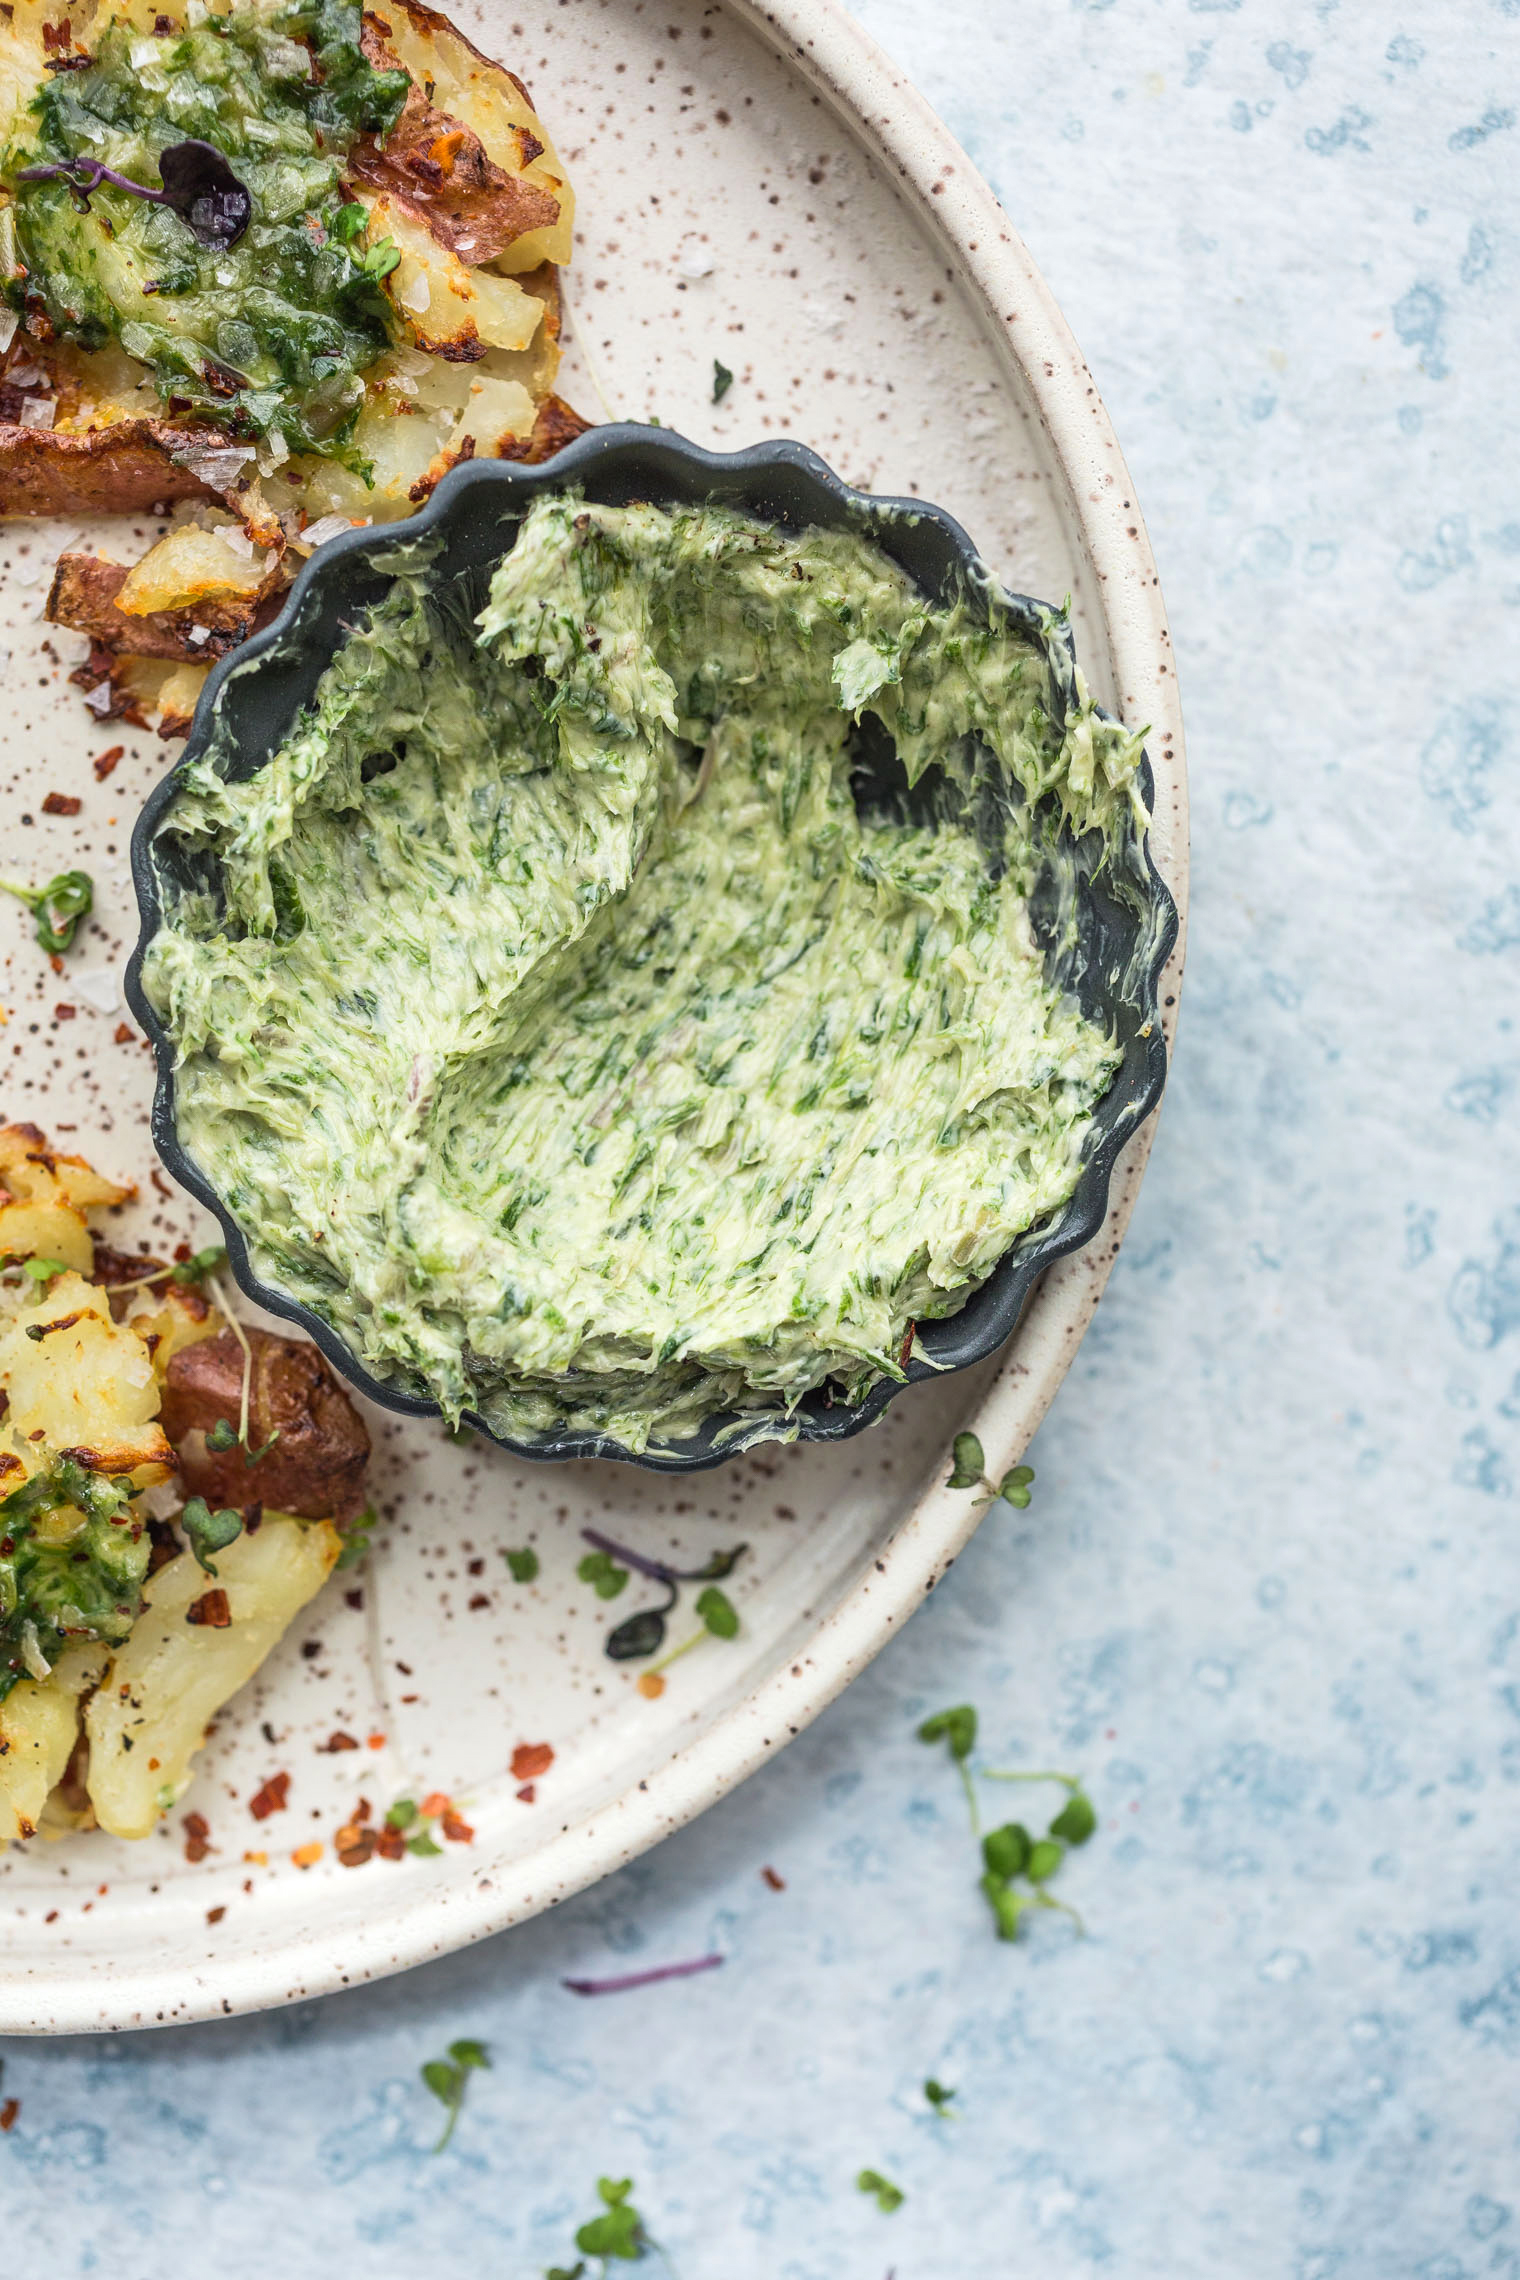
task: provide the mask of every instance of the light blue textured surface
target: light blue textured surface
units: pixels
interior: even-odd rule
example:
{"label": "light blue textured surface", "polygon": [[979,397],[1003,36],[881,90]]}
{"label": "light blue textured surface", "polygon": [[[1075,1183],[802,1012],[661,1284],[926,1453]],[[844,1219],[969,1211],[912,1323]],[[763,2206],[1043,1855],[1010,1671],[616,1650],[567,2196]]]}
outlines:
{"label": "light blue textured surface", "polygon": [[[1520,1235],[1516,658],[1520,602],[1520,466],[1514,420],[1520,269],[1520,0],[864,0],[863,10],[998,186],[1068,313],[1112,409],[1148,518],[1173,619],[1193,763],[1196,892],[1180,1051],[1155,1158],[1112,1288],[1039,1444],[1032,1510],[996,1513],[906,1637],[765,1776],[664,1849],[544,1922],[391,1985],[261,2020],[124,2040],[12,2045],[4,2084],[24,2108],[0,2155],[7,2265],[61,2275],[535,2273],[567,2255],[599,2171],[627,2174],[683,2280],[1058,2280],[1102,2266],[1128,2280],[1468,2280],[1520,2271],[1520,1559]],[[911,1737],[925,1709],[979,1702],[992,1762],[1072,1762],[1090,1775],[1103,1826],[1063,1879],[1092,1937],[1045,1918],[1017,1950],[991,1940],[953,1775]],[[416,2066],[457,2033],[483,2034],[496,2056],[442,2162]],[[599,2005],[563,1993],[559,1973],[688,1955],[715,1941],[731,1959],[719,1974]],[[852,2190],[868,2161],[908,2190],[890,2219]],[[960,2089],[961,2119],[936,2124],[918,2094],[930,2070]]]}

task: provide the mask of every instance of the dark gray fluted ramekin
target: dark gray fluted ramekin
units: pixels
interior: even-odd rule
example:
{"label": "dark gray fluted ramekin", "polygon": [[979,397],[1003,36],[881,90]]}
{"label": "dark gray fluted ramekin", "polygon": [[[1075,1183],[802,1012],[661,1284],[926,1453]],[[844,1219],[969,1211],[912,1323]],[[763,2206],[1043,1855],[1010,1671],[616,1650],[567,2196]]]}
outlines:
{"label": "dark gray fluted ramekin", "polygon": [[[851,490],[806,447],[784,440],[725,455],[712,454],[665,430],[625,425],[591,430],[540,468],[478,460],[452,470],[420,512],[404,524],[354,530],[329,542],[303,567],[277,620],[212,669],[183,756],[150,796],[132,836],[132,869],[143,925],[125,977],[126,997],[152,1043],[158,1068],[152,1134],[167,1170],[218,1217],[236,1280],[251,1299],[302,1328],[340,1372],[375,1402],[408,1415],[440,1416],[437,1402],[371,1375],[321,1316],[253,1274],[242,1230],[177,1136],[173,1044],[141,986],[142,958],[162,919],[158,841],[171,822],[184,768],[205,752],[215,725],[238,776],[266,765],[305,705],[354,616],[383,595],[390,581],[373,560],[407,538],[440,538],[439,572],[482,570],[506,551],[522,515],[540,493],[574,487],[598,504],[716,502],[789,527],[846,528],[873,539],[931,597],[993,586],[964,531],[946,512],[915,500],[878,500]],[[1050,972],[1121,1042],[1123,1060],[1094,1116],[1075,1193],[1060,1212],[1016,1241],[958,1313],[921,1326],[909,1381],[960,1370],[989,1356],[1010,1337],[1044,1268],[1091,1240],[1105,1219],[1111,1171],[1121,1150],[1160,1099],[1167,1069],[1157,990],[1177,929],[1175,905],[1138,836],[1121,863],[1102,865],[1097,847],[1075,847],[1079,880],[1077,942],[1047,949]],[[664,1471],[697,1470],[725,1459],[717,1416],[688,1440],[635,1455],[600,1434],[560,1431],[525,1440],[488,1435],[516,1454],[541,1460],[613,1456]],[[888,1380],[853,1407],[815,1390],[792,1418],[801,1440],[840,1440],[877,1419],[899,1388]],[[1003,593],[1014,619],[1039,634],[1039,605]],[[1056,656],[1052,674],[1070,690],[1070,648]],[[1153,787],[1148,760],[1141,773],[1148,802]]]}

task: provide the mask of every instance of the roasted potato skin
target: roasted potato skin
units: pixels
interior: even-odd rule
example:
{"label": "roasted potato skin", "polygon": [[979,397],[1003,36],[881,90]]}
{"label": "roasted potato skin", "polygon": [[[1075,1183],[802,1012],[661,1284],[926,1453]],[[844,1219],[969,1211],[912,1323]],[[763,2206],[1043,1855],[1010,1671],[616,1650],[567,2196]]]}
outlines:
{"label": "roasted potato skin", "polygon": [[176,464],[171,451],[185,442],[186,428],[147,417],[117,420],[81,433],[53,432],[0,421],[0,517],[134,512],[185,499],[212,500],[218,495],[187,468]]}
{"label": "roasted potato skin", "polygon": [[343,1520],[354,1516],[365,1504],[364,1478],[371,1447],[368,1429],[315,1346],[250,1328],[247,1334],[253,1355],[248,1445],[260,1450],[278,1429],[273,1447],[250,1466],[242,1447],[210,1452],[204,1434],[220,1420],[238,1423],[244,1368],[242,1348],[231,1331],[176,1352],[168,1370],[160,1417],[178,1453],[184,1490],[216,1507],[244,1508],[255,1502],[306,1518]]}
{"label": "roasted potato skin", "polygon": [[[86,634],[99,649],[159,660],[204,663],[219,657],[275,615],[284,598],[284,582],[277,570],[263,589],[144,615],[130,615],[118,607],[116,598],[130,573],[128,566],[82,552],[61,555],[44,610],[49,621]],[[202,638],[194,641],[191,628],[198,628]]]}

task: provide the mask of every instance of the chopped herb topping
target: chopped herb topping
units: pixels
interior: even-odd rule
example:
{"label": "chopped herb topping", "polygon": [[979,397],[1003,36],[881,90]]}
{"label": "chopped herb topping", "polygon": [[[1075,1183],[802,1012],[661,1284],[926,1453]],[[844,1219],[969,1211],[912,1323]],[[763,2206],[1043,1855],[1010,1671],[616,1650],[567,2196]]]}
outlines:
{"label": "chopped herb topping", "polygon": [[[24,1677],[43,1679],[70,1643],[95,1639],[116,1643],[126,1637],[138,1615],[152,1542],[133,1510],[131,1479],[98,1475],[64,1457],[0,1500],[0,1700]],[[49,1524],[41,1538],[37,1528],[45,1519]]]}
{"label": "chopped herb topping", "polygon": [[712,400],[714,404],[720,403],[731,387],[735,376],[732,370],[728,368],[719,360],[714,359]]}
{"label": "chopped herb topping", "polygon": [[343,458],[365,393],[362,375],[390,345],[394,319],[376,284],[396,256],[334,229],[344,211],[343,156],[361,132],[383,133],[398,117],[411,83],[404,71],[376,72],[362,52],[359,0],[246,0],[228,13],[209,13],[149,45],[130,22],[106,21],[84,66],[55,74],[32,101],[26,135],[7,154],[21,272],[7,290],[17,313],[36,315],[61,339],[94,351],[114,340],[150,374],[160,398],[241,435],[280,437],[287,449]]}
{"label": "chopped herb topping", "polygon": [[503,1552],[513,1580],[520,1584],[528,1584],[536,1579],[540,1571],[540,1562],[538,1553],[531,1546],[518,1549],[510,1549]]}
{"label": "chopped herb topping", "polygon": [[378,1516],[372,1506],[367,1506],[357,1516],[342,1526],[343,1545],[335,1565],[338,1570],[351,1568],[364,1559],[371,1547],[371,1532],[378,1523]]}

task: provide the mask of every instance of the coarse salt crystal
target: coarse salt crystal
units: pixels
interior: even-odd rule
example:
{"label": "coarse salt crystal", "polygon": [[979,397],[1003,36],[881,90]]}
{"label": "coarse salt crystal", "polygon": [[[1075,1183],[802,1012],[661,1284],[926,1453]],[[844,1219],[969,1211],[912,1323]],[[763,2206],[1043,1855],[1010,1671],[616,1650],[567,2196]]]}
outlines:
{"label": "coarse salt crystal", "polygon": [[430,304],[430,286],[425,272],[419,270],[418,274],[406,288],[397,295],[399,305],[414,314],[426,313]]}
{"label": "coarse salt crystal", "polygon": [[53,429],[56,407],[55,400],[50,397],[28,397],[23,403],[20,410],[20,425],[31,429],[48,430]]}
{"label": "coarse salt crystal", "polygon": [[116,1011],[120,1002],[115,976],[109,968],[99,968],[86,971],[74,977],[74,994],[102,1015],[108,1015]]}
{"label": "coarse salt crystal", "polygon": [[707,246],[695,239],[684,240],[677,256],[677,267],[681,276],[691,281],[699,281],[713,274],[716,266],[715,256]]}

